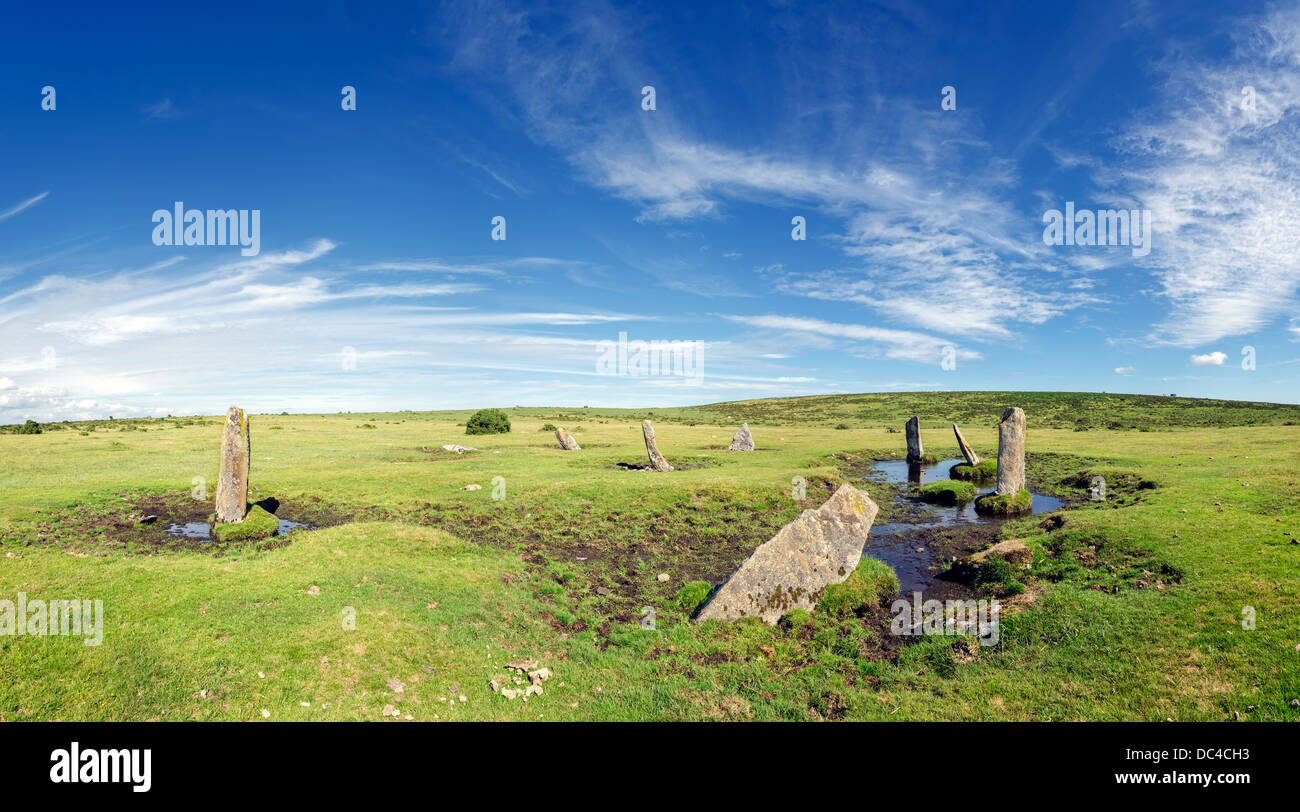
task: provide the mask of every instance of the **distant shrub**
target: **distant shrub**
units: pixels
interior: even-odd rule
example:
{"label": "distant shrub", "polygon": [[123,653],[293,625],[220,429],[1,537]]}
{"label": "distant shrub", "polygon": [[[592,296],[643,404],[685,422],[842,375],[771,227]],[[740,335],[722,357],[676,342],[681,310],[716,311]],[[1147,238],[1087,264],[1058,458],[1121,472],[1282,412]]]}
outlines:
{"label": "distant shrub", "polygon": [[478,435],[498,433],[508,433],[511,429],[510,419],[501,409],[483,409],[476,412],[470,417],[466,424],[466,435]]}
{"label": "distant shrub", "polygon": [[41,426],[33,420],[28,420],[21,426],[16,426],[11,432],[15,434],[32,435],[41,434],[42,430]]}
{"label": "distant shrub", "polygon": [[843,423],[838,423],[840,424],[836,424],[834,428],[837,430],[847,430],[851,427],[847,424]]}
{"label": "distant shrub", "polygon": [[557,426],[551,423],[545,423],[540,429],[540,431],[545,432],[553,432],[557,430]]}

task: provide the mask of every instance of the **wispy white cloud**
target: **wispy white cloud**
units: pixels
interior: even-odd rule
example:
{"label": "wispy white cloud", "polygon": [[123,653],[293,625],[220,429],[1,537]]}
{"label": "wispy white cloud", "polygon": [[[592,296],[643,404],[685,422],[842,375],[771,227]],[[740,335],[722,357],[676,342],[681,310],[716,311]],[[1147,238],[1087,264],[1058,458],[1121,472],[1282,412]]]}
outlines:
{"label": "wispy white cloud", "polygon": [[[1154,341],[1185,348],[1255,331],[1294,310],[1300,288],[1300,122],[1300,8],[1291,6],[1262,17],[1242,17],[1230,32],[1236,44],[1228,58],[1212,60],[1178,53],[1168,59],[1161,106],[1127,130],[1119,143],[1128,162],[1118,177],[1153,213],[1155,236],[1149,261],[1171,310],[1151,331]],[[1254,113],[1242,106],[1248,97],[1254,100]]]}
{"label": "wispy white cloud", "polygon": [[1212,365],[1216,366],[1224,364],[1227,359],[1227,354],[1218,351],[1206,354],[1193,354],[1190,359],[1192,364],[1200,366],[1205,366]]}
{"label": "wispy white cloud", "polygon": [[724,315],[727,320],[761,328],[797,332],[805,332],[855,342],[870,354],[885,358],[941,365],[946,348],[953,348],[956,358],[964,360],[977,360],[983,357],[980,353],[957,346],[947,339],[913,331],[899,330],[864,325],[835,323],[813,318],[775,315],[748,316]]}
{"label": "wispy white cloud", "polygon": [[27,209],[46,198],[50,193],[46,191],[20,202],[6,211],[0,212],[0,221],[6,220]]}

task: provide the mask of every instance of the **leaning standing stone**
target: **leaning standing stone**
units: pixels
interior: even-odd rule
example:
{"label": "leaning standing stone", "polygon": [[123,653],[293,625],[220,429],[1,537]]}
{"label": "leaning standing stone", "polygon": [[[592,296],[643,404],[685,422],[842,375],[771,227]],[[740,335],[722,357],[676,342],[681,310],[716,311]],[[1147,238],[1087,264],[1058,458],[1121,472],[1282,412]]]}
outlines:
{"label": "leaning standing stone", "polygon": [[907,462],[921,462],[923,457],[923,451],[920,433],[918,417],[914,416],[906,423],[907,457]]}
{"label": "leaning standing stone", "polygon": [[786,613],[795,609],[812,610],[827,586],[845,581],[858,565],[878,508],[866,492],[845,483],[817,510],[805,510],[797,519],[781,528],[771,539],[758,547],[718,590],[697,616],[697,620],[734,620],[744,617],[759,617],[768,624],[774,624]]}
{"label": "leaning standing stone", "polygon": [[561,447],[565,450],[581,450],[580,446],[573,436],[562,428],[556,428],[555,435]]}
{"label": "leaning standing stone", "polygon": [[215,495],[216,517],[218,523],[235,523],[244,520],[247,506],[250,465],[250,442],[249,421],[243,409],[233,406],[228,410],[221,447],[219,474]]}
{"label": "leaning standing stone", "polygon": [[953,422],[953,428],[957,443],[961,453],[970,466],[975,467],[980,464],[980,459],[966,441],[957,424]]}
{"label": "leaning standing stone", "polygon": [[747,423],[744,423],[734,436],[732,441],[728,449],[730,451],[754,451],[755,449],[753,438]]}
{"label": "leaning standing stone", "polygon": [[1017,407],[1011,407],[1006,410],[999,424],[999,443],[996,494],[1012,497],[1025,487],[1025,449],[1026,419],[1023,410]]}
{"label": "leaning standing stone", "polygon": [[644,440],[651,465],[656,471],[664,472],[673,471],[674,469],[659,451],[656,444],[654,430],[650,420],[646,419],[642,424]]}

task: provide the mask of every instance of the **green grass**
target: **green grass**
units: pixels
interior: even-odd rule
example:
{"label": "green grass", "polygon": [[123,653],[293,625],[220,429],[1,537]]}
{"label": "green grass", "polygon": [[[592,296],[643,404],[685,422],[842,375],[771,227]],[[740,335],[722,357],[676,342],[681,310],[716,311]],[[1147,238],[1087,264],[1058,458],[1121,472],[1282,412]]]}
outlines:
{"label": "green grass", "polygon": [[976,512],[997,516],[1004,516],[1021,514],[1030,510],[1032,506],[1032,496],[1028,490],[1022,489],[1014,494],[1005,495],[994,493],[985,494],[976,501]]}
{"label": "green grass", "polygon": [[[0,720],[264,719],[380,720],[387,704],[418,720],[943,719],[1165,720],[1297,719],[1288,702],[1300,696],[1300,506],[1297,407],[1125,396],[1017,393],[904,393],[726,404],[678,409],[507,408],[514,432],[475,437],[480,451],[457,455],[439,448],[462,440],[469,412],[252,416],[252,499],[330,507],[347,521],[266,544],[199,549],[153,547],[113,536],[113,521],[138,525],[134,500],[146,493],[185,499],[200,476],[210,491],[216,480],[221,423],[217,417],[48,424],[38,436],[0,433],[0,598],[100,599],[106,616],[102,646],[71,637],[0,636]],[[891,490],[865,482],[847,459],[901,458],[904,420],[920,414],[928,452],[958,457],[948,421],[955,420],[982,455],[997,447],[996,421],[1005,405],[1022,405],[1029,415],[1028,470],[1081,498],[1058,525],[1027,516],[1007,522],[1001,537],[1022,539],[1036,554],[1029,572],[991,574],[985,588],[1005,601],[999,645],[987,649],[952,636],[891,641],[886,606],[855,599],[847,612],[820,610],[798,625],[692,623],[691,583],[717,584],[772,532],[849,480],[883,502]],[[534,659],[557,674],[528,704],[492,693],[487,681],[518,657]],[[665,474],[620,470],[618,463],[643,461],[642,418],[654,419],[660,448],[680,470]],[[573,427],[584,452],[565,452],[539,428],[546,422]],[[759,452],[729,456],[725,448],[742,419],[753,429]],[[1107,502],[1088,503],[1082,489],[1098,473],[1109,483]],[[1242,628],[1247,607],[1257,622]]]}
{"label": "green grass", "polygon": [[278,527],[277,518],[260,505],[251,505],[243,521],[237,523],[215,524],[211,530],[218,541],[225,543],[266,539],[276,534]]}
{"label": "green grass", "polygon": [[981,459],[979,465],[973,467],[966,463],[959,463],[949,468],[949,476],[953,479],[971,481],[988,481],[996,478],[997,470],[997,459]]}
{"label": "green grass", "polygon": [[967,481],[955,480],[940,480],[923,485],[917,492],[918,497],[925,501],[948,505],[964,504],[974,499],[978,491],[976,486]]}

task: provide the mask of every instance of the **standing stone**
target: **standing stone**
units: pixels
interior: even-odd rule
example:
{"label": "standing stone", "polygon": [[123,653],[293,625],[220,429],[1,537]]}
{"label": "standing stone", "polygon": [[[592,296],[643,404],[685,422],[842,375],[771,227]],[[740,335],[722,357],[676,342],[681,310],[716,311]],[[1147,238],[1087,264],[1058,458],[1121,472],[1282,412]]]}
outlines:
{"label": "standing stone", "polygon": [[961,432],[957,424],[953,422],[953,430],[961,453],[970,466],[975,467],[980,464],[980,459],[967,442]]}
{"label": "standing stone", "polygon": [[215,498],[217,523],[237,523],[244,519],[247,507],[251,448],[249,422],[244,410],[232,405],[228,410],[221,447],[219,473]]}
{"label": "standing stone", "polygon": [[923,451],[920,433],[918,417],[914,416],[906,423],[907,457],[907,462],[918,462],[922,461]]}
{"label": "standing stone", "polygon": [[758,547],[718,590],[697,616],[698,621],[713,619],[732,621],[742,617],[756,616],[773,625],[786,613],[795,609],[812,610],[827,586],[845,581],[858,565],[878,507],[865,492],[845,483],[817,510],[805,510],[797,519],[781,528],[771,539]]}
{"label": "standing stone", "polygon": [[565,450],[581,450],[581,447],[573,436],[562,428],[556,428],[555,435],[561,447]]}
{"label": "standing stone", "polygon": [[654,431],[651,421],[646,418],[642,424],[644,439],[650,462],[654,470],[662,472],[668,472],[674,470],[657,448]]}
{"label": "standing stone", "polygon": [[1006,410],[999,424],[999,443],[996,494],[1001,495],[1014,495],[1025,488],[1025,451],[1026,419],[1023,410],[1017,407],[1011,407]]}
{"label": "standing stone", "polygon": [[730,451],[754,451],[755,449],[753,438],[747,423],[744,423],[734,436],[728,449]]}

